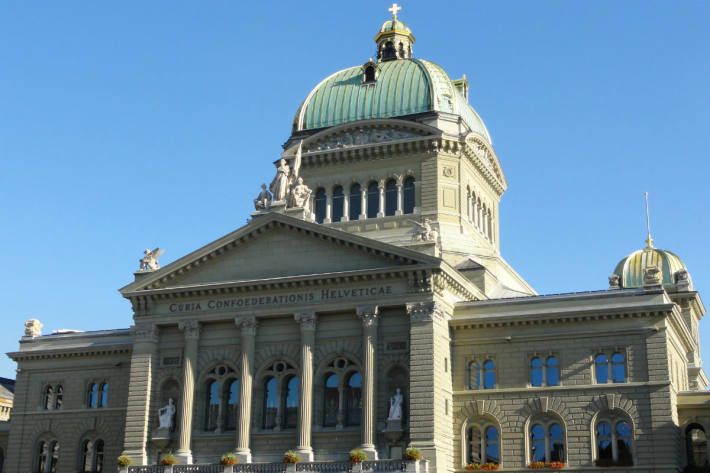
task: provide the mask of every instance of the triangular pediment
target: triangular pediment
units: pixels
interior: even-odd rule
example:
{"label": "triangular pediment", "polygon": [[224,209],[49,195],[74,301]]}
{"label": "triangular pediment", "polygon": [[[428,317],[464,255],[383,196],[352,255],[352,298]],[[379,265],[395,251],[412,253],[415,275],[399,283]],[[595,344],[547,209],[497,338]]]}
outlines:
{"label": "triangular pediment", "polygon": [[403,248],[398,247],[276,213],[270,213],[256,218],[249,224],[182,258],[158,270],[140,275],[136,281],[121,289],[122,294],[127,295],[145,291],[162,290],[170,288],[203,287],[217,284],[247,282],[304,276],[309,276],[391,269],[421,265],[428,266],[439,264],[439,259]]}

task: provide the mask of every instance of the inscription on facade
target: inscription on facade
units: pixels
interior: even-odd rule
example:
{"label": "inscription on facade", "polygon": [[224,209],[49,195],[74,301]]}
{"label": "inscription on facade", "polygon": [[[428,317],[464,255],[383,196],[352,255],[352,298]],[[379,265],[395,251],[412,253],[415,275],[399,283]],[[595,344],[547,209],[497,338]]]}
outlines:
{"label": "inscription on facade", "polygon": [[393,294],[393,289],[391,285],[385,286],[375,286],[360,288],[328,289],[279,295],[270,295],[234,298],[212,299],[202,301],[179,303],[173,303],[168,306],[168,310],[172,313],[211,311],[248,307],[275,306],[285,304],[325,302],[372,297],[379,297]]}

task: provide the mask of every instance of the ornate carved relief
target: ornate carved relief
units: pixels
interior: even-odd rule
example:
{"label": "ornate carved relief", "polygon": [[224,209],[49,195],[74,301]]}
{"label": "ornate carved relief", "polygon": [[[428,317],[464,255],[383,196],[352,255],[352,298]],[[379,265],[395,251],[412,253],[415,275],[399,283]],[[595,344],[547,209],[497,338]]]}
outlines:
{"label": "ornate carved relief", "polygon": [[308,151],[322,151],[326,150],[347,148],[364,145],[411,138],[415,138],[423,135],[407,131],[383,128],[375,128],[367,129],[363,127],[353,131],[349,131],[330,137],[325,141],[313,144],[309,147]]}
{"label": "ornate carved relief", "polygon": [[196,320],[187,320],[179,322],[178,327],[180,330],[184,332],[186,339],[199,339],[201,328],[199,322]]}
{"label": "ornate carved relief", "polygon": [[302,330],[315,330],[317,322],[317,317],[316,312],[310,311],[308,312],[299,312],[294,314],[295,321],[301,324],[300,325]]}
{"label": "ornate carved relief", "polygon": [[412,321],[429,321],[440,320],[445,317],[445,312],[440,304],[436,302],[431,301],[429,302],[424,302],[409,304],[407,304],[407,311]]}
{"label": "ornate carved relief", "polygon": [[379,312],[379,307],[375,305],[373,306],[361,306],[356,309],[358,317],[360,317],[364,327],[366,328],[378,325],[377,324],[377,319]]}
{"label": "ornate carved relief", "polygon": [[235,319],[235,323],[240,329],[243,335],[250,335],[255,336],[258,323],[255,316],[240,316]]}

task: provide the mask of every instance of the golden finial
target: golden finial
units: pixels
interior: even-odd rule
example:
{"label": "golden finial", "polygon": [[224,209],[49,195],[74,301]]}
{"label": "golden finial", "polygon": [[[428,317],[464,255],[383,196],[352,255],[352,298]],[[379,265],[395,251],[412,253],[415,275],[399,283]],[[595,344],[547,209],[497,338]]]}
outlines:
{"label": "golden finial", "polygon": [[649,205],[648,204],[648,192],[645,192],[645,199],[646,213],[647,233],[647,237],[646,241],[648,249],[649,248],[653,248],[653,240],[651,236],[650,227]]}
{"label": "golden finial", "polygon": [[403,8],[400,6],[396,4],[398,3],[393,3],[392,7],[387,10],[392,13],[393,17],[393,21],[397,22],[397,13]]}

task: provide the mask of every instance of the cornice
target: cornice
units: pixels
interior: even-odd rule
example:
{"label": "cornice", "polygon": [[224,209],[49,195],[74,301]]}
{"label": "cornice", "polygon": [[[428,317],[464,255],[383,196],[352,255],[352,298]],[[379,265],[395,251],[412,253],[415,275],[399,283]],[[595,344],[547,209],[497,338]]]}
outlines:
{"label": "cornice", "polygon": [[125,343],[127,344],[118,345],[94,347],[51,348],[39,350],[12,352],[6,355],[15,361],[25,361],[46,359],[69,358],[73,358],[103,355],[130,354],[132,350],[132,343]]}

